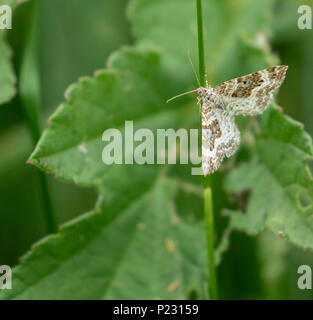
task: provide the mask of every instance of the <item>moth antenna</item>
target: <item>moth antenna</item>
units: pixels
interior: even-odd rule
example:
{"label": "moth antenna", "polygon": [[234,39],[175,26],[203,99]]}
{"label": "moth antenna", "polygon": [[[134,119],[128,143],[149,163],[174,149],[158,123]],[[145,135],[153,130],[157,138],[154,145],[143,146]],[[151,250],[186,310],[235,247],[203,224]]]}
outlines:
{"label": "moth antenna", "polygon": [[183,93],[173,97],[167,100],[166,103],[168,103],[173,100],[182,96],[190,94],[198,91],[198,89],[194,89],[196,90],[193,90],[186,92]]}
{"label": "moth antenna", "polygon": [[198,77],[193,63],[191,58],[190,51],[191,50],[187,50],[187,52],[188,58],[192,68],[194,74],[198,83],[199,87],[201,87],[200,82]]}

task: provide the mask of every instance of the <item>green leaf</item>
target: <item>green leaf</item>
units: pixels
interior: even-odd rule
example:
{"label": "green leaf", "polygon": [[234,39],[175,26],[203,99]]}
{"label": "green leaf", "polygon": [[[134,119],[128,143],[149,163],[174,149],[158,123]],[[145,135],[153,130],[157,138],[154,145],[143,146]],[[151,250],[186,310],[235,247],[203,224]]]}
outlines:
{"label": "green leaf", "polygon": [[[180,188],[180,181],[172,179],[164,183],[158,176],[167,168],[162,167],[158,170],[153,166],[106,166],[102,163],[101,154],[104,145],[101,139],[103,129],[111,127],[123,127],[125,112],[129,113],[128,119],[136,119],[141,127],[156,128],[191,118],[190,111],[180,104],[181,111],[167,110],[167,105],[159,97],[163,80],[158,67],[159,55],[154,52],[144,52],[133,49],[126,49],[112,57],[110,64],[112,69],[99,72],[95,78],[85,78],[67,92],[68,100],[50,120],[50,129],[46,131],[43,137],[44,143],[40,144],[32,156],[32,161],[44,169],[52,171],[61,178],[87,185],[91,184],[98,185],[100,197],[96,212],[87,214],[63,229],[58,235],[48,238],[37,245],[35,250],[29,254],[17,269],[14,277],[22,281],[13,282],[13,289],[8,297],[23,298],[119,298],[185,298],[192,289],[203,297],[204,293],[206,256],[204,230],[201,223],[185,223],[175,216],[175,192],[170,189]],[[77,290],[83,270],[90,274],[90,281],[97,279],[97,286],[91,285],[88,291]],[[91,253],[93,257],[89,264],[97,266],[94,272],[83,266],[84,261]],[[78,251],[82,256],[81,267],[77,269],[77,278],[73,276],[73,266],[77,264]],[[53,272],[53,277],[59,274],[60,284],[47,279],[47,273]],[[56,285],[54,290],[49,290],[49,296],[44,296],[42,292],[48,293],[45,286],[52,281]],[[43,269],[32,277],[29,273],[31,266],[37,269],[39,264]],[[148,93],[144,96],[135,96],[132,92],[138,88]],[[87,118],[94,124],[82,127]],[[116,288],[112,277],[116,273]],[[59,290],[62,282],[65,286],[63,291]],[[67,273],[61,270],[68,264]],[[122,281],[128,290],[119,286]],[[83,153],[77,146],[84,145]],[[101,266],[96,262],[97,256],[101,262]],[[99,277],[108,282],[98,282]],[[51,259],[59,262],[50,264]],[[128,107],[136,104],[136,108]],[[101,276],[98,270],[103,270]],[[63,165],[68,161],[68,166]]]}
{"label": "green leaf", "polygon": [[175,183],[160,179],[153,187],[128,204],[121,213],[112,220],[107,221],[107,217],[99,211],[92,212],[64,226],[58,235],[48,237],[34,247],[32,252],[23,258],[13,277],[13,289],[2,292],[2,298],[32,299],[127,299],[135,297],[139,299],[181,299],[185,297],[187,292],[203,286],[205,282],[202,266],[206,264],[202,226],[192,226],[178,220],[173,208],[172,195],[175,190]]}
{"label": "green leaf", "polygon": [[287,238],[297,245],[306,248],[313,248],[313,179],[308,164],[312,162],[313,150],[311,137],[303,130],[303,126],[282,113],[281,109],[273,106],[265,112],[261,122],[261,135],[257,141],[257,155],[249,162],[244,164],[237,168],[232,170],[226,182],[226,188],[233,193],[238,193],[243,190],[248,189],[252,190],[247,206],[247,213],[232,213],[232,227],[245,231],[249,234],[254,235],[267,228],[279,235]]}
{"label": "green leaf", "polygon": [[[70,86],[65,95],[68,99],[49,120],[50,125],[48,130],[44,132],[41,141],[31,157],[33,163],[65,180],[70,180],[83,185],[100,185],[114,167],[104,165],[101,158],[102,150],[105,145],[102,141],[102,135],[105,129],[112,128],[118,128],[123,132],[126,120],[134,120],[134,131],[138,128],[149,128],[154,131],[158,128],[177,127],[183,122],[187,127],[198,116],[193,114],[194,107],[188,108],[181,104],[166,105],[165,99],[173,90],[171,84],[163,86],[166,81],[166,73],[159,68],[160,62],[160,55],[153,51],[145,51],[128,48],[113,55],[109,61],[110,69],[97,71],[95,77],[84,77],[80,79],[80,83]],[[116,166],[118,171],[124,171],[123,166]],[[131,166],[127,166],[127,170],[131,170]],[[87,151],[81,151],[83,146]]]}

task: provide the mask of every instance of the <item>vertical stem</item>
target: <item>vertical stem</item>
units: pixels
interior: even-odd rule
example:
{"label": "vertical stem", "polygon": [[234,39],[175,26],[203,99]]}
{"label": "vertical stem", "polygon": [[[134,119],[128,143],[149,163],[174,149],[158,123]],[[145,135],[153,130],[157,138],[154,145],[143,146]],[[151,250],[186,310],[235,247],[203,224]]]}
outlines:
{"label": "vertical stem", "polygon": [[198,51],[199,71],[199,77],[200,85],[204,87],[205,85],[205,60],[204,47],[203,26],[202,2],[202,1],[203,0],[196,0],[197,14],[197,24],[198,44]]}
{"label": "vertical stem", "polygon": [[[217,280],[215,263],[214,242],[214,221],[213,204],[213,200],[211,184],[211,180],[209,176],[203,178],[204,196],[204,210],[205,222],[207,238],[208,260],[209,284],[209,297],[214,300],[218,299],[217,288]],[[196,0],[197,18],[198,49],[199,69],[199,80],[201,86],[205,87],[205,59],[204,48],[203,25],[202,0]],[[200,131],[202,136],[201,116],[200,118]],[[202,149],[202,138],[201,140],[201,151]]]}
{"label": "vertical stem", "polygon": [[[38,40],[39,36],[38,19],[38,0],[33,0],[29,3],[30,14],[28,30],[26,32],[24,51],[21,64],[19,79],[19,96],[24,115],[31,134],[34,146],[35,146],[39,139],[41,134],[40,115],[41,96],[40,89],[40,81],[38,65]],[[42,197],[48,232],[51,233],[57,232],[57,226],[52,203],[48,178],[44,172],[39,172],[40,189],[42,193]]]}
{"label": "vertical stem", "polygon": [[48,233],[56,233],[58,230],[58,228],[54,213],[51,196],[50,187],[50,186],[47,175],[43,172],[38,172],[39,176],[41,188],[43,202],[45,215],[46,217],[47,229]]}
{"label": "vertical stem", "polygon": [[204,208],[205,220],[207,239],[208,255],[208,259],[209,267],[208,265],[209,273],[209,290],[210,298],[214,300],[218,299],[217,285],[217,281],[215,261],[214,240],[214,216],[213,209],[212,192],[212,188],[204,188]]}

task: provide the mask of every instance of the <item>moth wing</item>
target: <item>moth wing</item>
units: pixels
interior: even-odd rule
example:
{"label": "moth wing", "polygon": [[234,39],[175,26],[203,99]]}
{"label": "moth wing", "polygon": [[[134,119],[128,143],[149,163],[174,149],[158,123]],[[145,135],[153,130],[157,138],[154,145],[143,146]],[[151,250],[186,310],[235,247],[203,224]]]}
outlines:
{"label": "moth wing", "polygon": [[237,115],[250,115],[252,116],[260,114],[268,107],[273,97],[273,92],[279,88],[284,80],[288,66],[283,65],[266,69],[250,74],[221,83],[215,89],[218,94],[225,105],[227,110],[232,114]]}
{"label": "moth wing", "polygon": [[203,107],[202,116],[202,168],[205,176],[214,172],[218,169],[225,156],[228,157],[232,156],[236,151],[240,144],[240,133],[234,121],[234,116],[230,114],[226,111],[219,108],[210,108],[206,111]]}

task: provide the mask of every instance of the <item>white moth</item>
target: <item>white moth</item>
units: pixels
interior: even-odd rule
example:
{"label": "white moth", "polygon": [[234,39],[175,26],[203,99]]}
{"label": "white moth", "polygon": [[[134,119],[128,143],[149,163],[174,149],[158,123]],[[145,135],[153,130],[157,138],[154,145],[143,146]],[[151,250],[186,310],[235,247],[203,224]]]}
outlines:
{"label": "white moth", "polygon": [[[214,172],[218,169],[225,156],[230,157],[236,152],[240,144],[240,133],[235,123],[234,119],[235,115],[247,115],[254,116],[262,113],[269,105],[273,97],[274,91],[280,87],[285,77],[288,66],[283,65],[266,69],[221,83],[214,88],[210,87],[207,81],[206,87],[201,87],[195,90],[182,94],[183,95],[193,92],[197,92],[202,103],[202,168],[205,176]],[[169,101],[182,95],[180,95],[170,99]]]}

